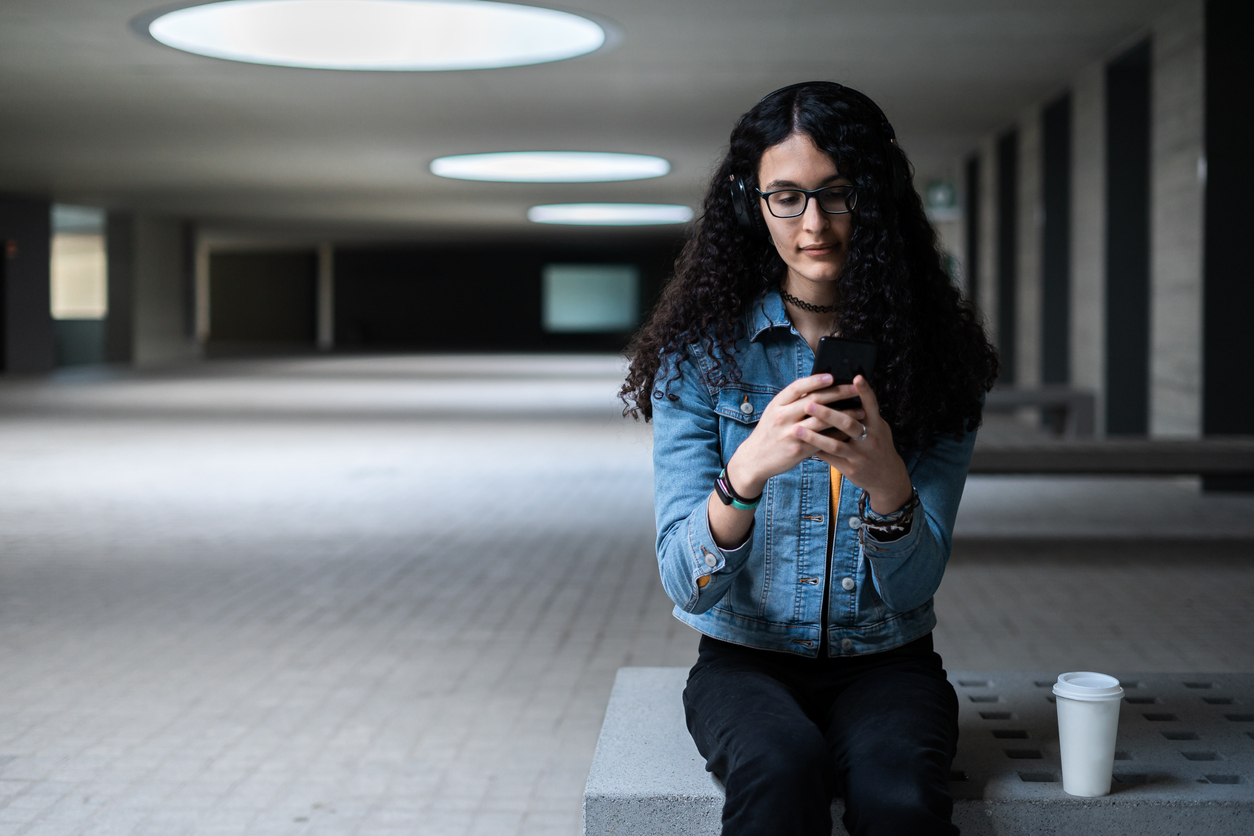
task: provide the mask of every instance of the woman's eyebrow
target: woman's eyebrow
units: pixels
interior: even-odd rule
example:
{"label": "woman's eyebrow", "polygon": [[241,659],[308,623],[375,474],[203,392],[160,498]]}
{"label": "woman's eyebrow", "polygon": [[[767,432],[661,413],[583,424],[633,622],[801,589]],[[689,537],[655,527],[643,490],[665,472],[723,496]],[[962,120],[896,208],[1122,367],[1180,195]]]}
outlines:
{"label": "woman's eyebrow", "polygon": [[[794,181],[778,179],[772,181],[766,185],[765,191],[790,188],[802,188]],[[842,174],[836,173],[820,181],[819,187],[833,184],[834,182],[843,181],[847,184],[851,183],[846,176]]]}

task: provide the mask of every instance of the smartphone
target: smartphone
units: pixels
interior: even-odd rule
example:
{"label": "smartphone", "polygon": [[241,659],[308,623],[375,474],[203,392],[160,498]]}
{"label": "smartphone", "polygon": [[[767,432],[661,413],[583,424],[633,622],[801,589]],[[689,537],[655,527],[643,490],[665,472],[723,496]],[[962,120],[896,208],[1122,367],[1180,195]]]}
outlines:
{"label": "smartphone", "polygon": [[[861,374],[867,381],[872,381],[877,355],[877,347],[874,342],[856,339],[829,336],[821,338],[811,374],[832,373],[834,384],[850,384],[856,375]],[[832,409],[845,410],[861,408],[862,404],[860,397],[856,396],[829,404]]]}

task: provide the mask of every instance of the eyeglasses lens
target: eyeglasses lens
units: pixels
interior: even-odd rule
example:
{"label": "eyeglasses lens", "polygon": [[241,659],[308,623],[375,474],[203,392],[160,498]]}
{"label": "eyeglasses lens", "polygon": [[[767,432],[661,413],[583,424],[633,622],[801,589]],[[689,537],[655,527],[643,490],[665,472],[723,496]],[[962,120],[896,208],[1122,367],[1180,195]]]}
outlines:
{"label": "eyeglasses lens", "polygon": [[785,218],[803,214],[806,203],[806,195],[799,191],[780,191],[770,194],[767,198],[768,205],[772,213],[777,217]]}
{"label": "eyeglasses lens", "polygon": [[[807,192],[787,190],[770,193],[766,198],[772,215],[782,218],[796,217],[804,213],[808,200]],[[809,193],[817,199],[822,210],[830,214],[839,214],[849,212],[854,206],[853,189],[845,186],[834,186]]]}
{"label": "eyeglasses lens", "polygon": [[828,213],[842,213],[850,211],[853,207],[853,190],[846,187],[835,187],[827,189],[820,190],[817,195],[821,208]]}

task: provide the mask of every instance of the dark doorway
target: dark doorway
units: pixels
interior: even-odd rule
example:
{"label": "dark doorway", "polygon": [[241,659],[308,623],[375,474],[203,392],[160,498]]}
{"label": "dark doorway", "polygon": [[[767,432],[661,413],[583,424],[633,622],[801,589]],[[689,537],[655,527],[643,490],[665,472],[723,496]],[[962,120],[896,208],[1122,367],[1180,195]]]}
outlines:
{"label": "dark doorway", "polygon": [[543,320],[543,276],[547,265],[628,265],[639,271],[639,312],[648,312],[670,273],[681,241],[676,234],[638,239],[580,243],[505,242],[486,245],[459,244],[337,248],[335,259],[335,327],[337,348],[348,351],[622,351],[635,327],[618,332],[572,333],[546,331]]}
{"label": "dark doorway", "polygon": [[232,349],[310,350],[314,347],[316,324],[316,252],[235,252],[215,253],[210,256],[210,347],[228,351]]}
{"label": "dark doorway", "polygon": [[[1203,430],[1206,435],[1254,435],[1254,330],[1249,321],[1254,305],[1254,281],[1251,277],[1249,250],[1250,230],[1254,222],[1251,193],[1254,188],[1254,159],[1249,151],[1254,135],[1254,110],[1249,106],[1252,72],[1248,54],[1248,33],[1254,22],[1254,6],[1213,0],[1206,4],[1205,41],[1206,80],[1205,157],[1207,166],[1205,188],[1203,347]],[[1206,477],[1205,489],[1254,491],[1254,477]]]}
{"label": "dark doorway", "polygon": [[1108,65],[1106,73],[1107,182],[1106,301],[1106,433],[1116,435],[1145,435],[1148,431],[1149,375],[1149,347],[1150,131],[1150,42],[1145,40]]}
{"label": "dark doorway", "polygon": [[1013,386],[1016,381],[1016,357],[1017,255],[1018,207],[1017,203],[1018,159],[1018,131],[1010,131],[1001,137],[997,144],[997,196],[998,210],[997,239],[998,289],[997,312],[997,340],[1001,361],[1001,386]]}
{"label": "dark doorway", "polygon": [[1042,113],[1043,151],[1042,178],[1044,213],[1042,280],[1042,355],[1041,379],[1044,384],[1067,384],[1070,379],[1070,304],[1071,148],[1072,110],[1071,97],[1066,95],[1047,106]]}

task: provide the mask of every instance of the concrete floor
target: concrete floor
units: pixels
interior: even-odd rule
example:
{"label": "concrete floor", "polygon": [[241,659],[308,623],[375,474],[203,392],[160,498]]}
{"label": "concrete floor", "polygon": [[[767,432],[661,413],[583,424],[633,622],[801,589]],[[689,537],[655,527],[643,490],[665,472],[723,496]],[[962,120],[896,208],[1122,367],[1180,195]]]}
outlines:
{"label": "concrete floor", "polygon": [[[459,357],[217,362],[176,374],[73,372],[48,380],[0,384],[0,834],[578,834],[580,797],[614,672],[621,665],[689,665],[697,636],[670,617],[654,563],[648,428],[616,417],[614,360]],[[1190,480],[1028,479],[972,478],[954,557],[938,599],[937,644],[953,669],[1254,671],[1254,496],[1202,496]]]}

